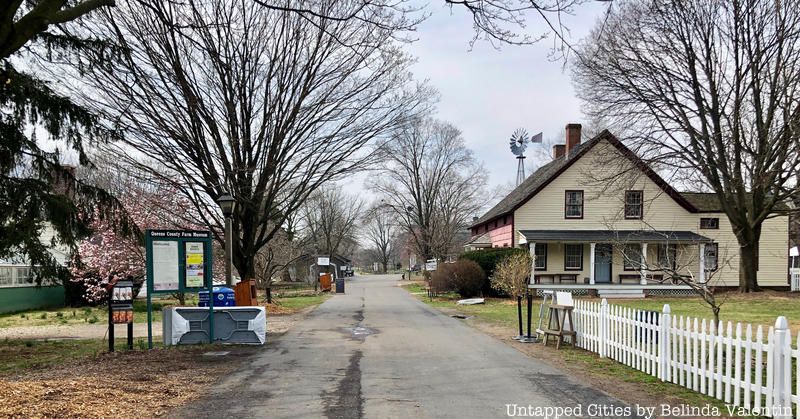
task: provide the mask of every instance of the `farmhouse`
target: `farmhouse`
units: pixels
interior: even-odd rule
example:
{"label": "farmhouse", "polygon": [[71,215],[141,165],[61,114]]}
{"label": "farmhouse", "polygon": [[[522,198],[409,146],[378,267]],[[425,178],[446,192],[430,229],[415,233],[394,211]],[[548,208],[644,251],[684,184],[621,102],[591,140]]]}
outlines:
{"label": "farmhouse", "polygon": [[[594,292],[604,296],[637,297],[649,293],[683,292],[688,288],[674,278],[681,276],[712,285],[733,287],[738,285],[738,244],[730,225],[714,194],[694,192],[678,192],[632,151],[607,130],[585,142],[581,142],[581,124],[567,124],[565,144],[554,145],[552,160],[536,171],[471,226],[473,237],[488,236],[492,247],[524,247],[536,254],[533,288],[555,288]],[[787,216],[777,216],[764,222],[759,252],[758,281],[761,286],[784,287],[788,285],[787,257],[789,220]]]}

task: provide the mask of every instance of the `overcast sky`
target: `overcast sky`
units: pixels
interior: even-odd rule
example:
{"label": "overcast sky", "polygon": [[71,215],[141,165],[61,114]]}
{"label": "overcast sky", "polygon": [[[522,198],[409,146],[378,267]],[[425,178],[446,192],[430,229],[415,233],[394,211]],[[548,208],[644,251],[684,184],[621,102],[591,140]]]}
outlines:
{"label": "overcast sky", "polygon": [[[441,93],[437,118],[450,122],[462,131],[467,144],[485,164],[491,185],[503,187],[514,182],[516,175],[516,161],[509,149],[508,140],[515,129],[523,127],[531,134],[543,132],[545,140],[563,142],[565,124],[572,122],[584,122],[579,101],[575,96],[568,71],[561,61],[552,61],[548,56],[553,45],[552,37],[530,46],[503,46],[499,51],[486,42],[477,42],[470,50],[470,40],[474,34],[471,17],[462,7],[449,8],[440,0],[431,0],[426,10],[432,15],[420,25],[416,34],[417,41],[408,46],[408,51],[419,59],[412,69],[417,80],[426,80]],[[602,3],[594,4],[590,3],[577,10],[575,16],[568,16],[566,22],[576,41],[587,34],[605,7]],[[527,167],[540,167],[549,151],[543,145],[532,145],[541,149],[537,152],[529,149]],[[533,28],[543,28],[543,21],[531,20],[530,34],[540,33]],[[358,180],[353,179],[349,183],[356,188]]]}

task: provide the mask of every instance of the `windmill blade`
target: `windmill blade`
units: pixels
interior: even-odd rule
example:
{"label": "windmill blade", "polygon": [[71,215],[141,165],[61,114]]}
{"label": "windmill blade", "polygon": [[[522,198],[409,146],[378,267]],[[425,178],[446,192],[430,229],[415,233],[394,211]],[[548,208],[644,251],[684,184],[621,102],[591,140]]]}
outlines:
{"label": "windmill blade", "polygon": [[528,134],[525,129],[520,128],[520,129],[515,130],[510,139],[511,149],[514,154],[519,156],[524,152],[527,146],[528,140]]}

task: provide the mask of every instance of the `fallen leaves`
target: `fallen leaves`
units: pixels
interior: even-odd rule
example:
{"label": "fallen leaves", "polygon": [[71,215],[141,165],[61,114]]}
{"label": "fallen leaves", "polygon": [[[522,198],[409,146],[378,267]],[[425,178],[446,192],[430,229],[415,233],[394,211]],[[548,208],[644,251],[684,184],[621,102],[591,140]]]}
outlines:
{"label": "fallen leaves", "polygon": [[248,348],[231,348],[235,353],[223,359],[211,359],[202,355],[208,349],[183,347],[142,351],[107,353],[66,364],[22,373],[10,377],[0,378],[0,418],[128,418],[160,416],[203,395],[211,384],[239,365],[240,355],[248,352]]}

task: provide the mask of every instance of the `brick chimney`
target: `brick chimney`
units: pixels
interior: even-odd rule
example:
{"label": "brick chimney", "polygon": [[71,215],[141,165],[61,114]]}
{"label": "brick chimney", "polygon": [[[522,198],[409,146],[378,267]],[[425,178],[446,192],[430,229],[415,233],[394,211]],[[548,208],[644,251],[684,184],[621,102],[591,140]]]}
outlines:
{"label": "brick chimney", "polygon": [[573,149],[577,147],[581,142],[581,124],[574,123],[566,124],[566,152],[568,156]]}
{"label": "brick chimney", "polygon": [[553,159],[555,160],[561,158],[565,155],[566,145],[567,144],[555,144],[557,145],[553,145]]}

